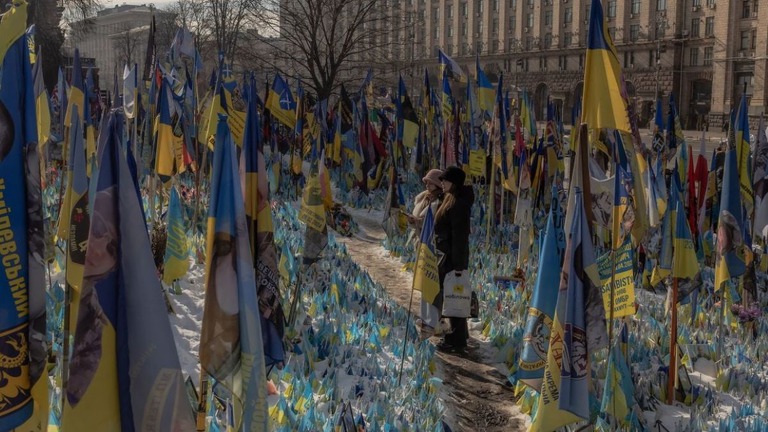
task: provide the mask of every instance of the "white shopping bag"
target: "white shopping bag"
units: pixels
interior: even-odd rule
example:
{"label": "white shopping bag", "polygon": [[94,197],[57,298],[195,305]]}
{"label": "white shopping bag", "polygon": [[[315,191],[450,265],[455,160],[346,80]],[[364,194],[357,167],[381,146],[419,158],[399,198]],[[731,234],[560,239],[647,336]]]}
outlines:
{"label": "white shopping bag", "polygon": [[445,276],[443,293],[444,297],[442,314],[447,317],[466,318],[470,316],[472,287],[470,283],[469,270],[461,272],[450,272]]}

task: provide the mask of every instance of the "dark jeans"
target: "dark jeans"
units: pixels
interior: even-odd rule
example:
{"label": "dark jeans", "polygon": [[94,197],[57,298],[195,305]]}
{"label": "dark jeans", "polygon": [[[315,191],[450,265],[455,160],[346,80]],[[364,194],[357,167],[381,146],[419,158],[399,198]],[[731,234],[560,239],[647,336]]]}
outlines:
{"label": "dark jeans", "polygon": [[467,341],[469,337],[467,318],[458,318],[452,317],[449,318],[451,326],[452,332],[446,335],[444,339],[446,343],[456,346],[463,347],[467,345]]}

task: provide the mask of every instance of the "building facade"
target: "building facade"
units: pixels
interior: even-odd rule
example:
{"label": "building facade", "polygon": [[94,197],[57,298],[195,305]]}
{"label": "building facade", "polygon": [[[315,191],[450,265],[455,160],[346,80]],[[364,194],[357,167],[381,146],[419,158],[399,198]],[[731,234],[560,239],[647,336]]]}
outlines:
{"label": "building facade", "polygon": [[[645,126],[652,117],[657,93],[667,100],[673,93],[685,128],[720,127],[746,88],[751,113],[755,122],[764,109],[768,95],[766,68],[768,64],[768,27],[759,27],[759,22],[768,22],[768,5],[759,8],[760,0],[602,0],[609,33],[613,38],[626,81],[628,93],[640,116],[640,125]],[[405,23],[394,38],[412,44],[393,44],[391,55],[400,72],[407,69],[411,75],[437,63],[437,50],[442,49],[473,75],[476,54],[488,74],[496,77],[503,72],[506,83],[528,89],[534,100],[537,118],[542,119],[548,94],[567,114],[582,94],[585,51],[591,0],[388,0]]]}

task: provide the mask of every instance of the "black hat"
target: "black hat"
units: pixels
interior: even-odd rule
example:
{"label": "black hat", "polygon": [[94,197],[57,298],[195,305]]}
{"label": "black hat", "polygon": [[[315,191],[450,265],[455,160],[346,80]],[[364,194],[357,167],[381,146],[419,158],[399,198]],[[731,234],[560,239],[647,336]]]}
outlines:
{"label": "black hat", "polygon": [[458,186],[463,186],[466,178],[466,173],[460,168],[456,166],[449,166],[440,177],[440,180],[446,180]]}

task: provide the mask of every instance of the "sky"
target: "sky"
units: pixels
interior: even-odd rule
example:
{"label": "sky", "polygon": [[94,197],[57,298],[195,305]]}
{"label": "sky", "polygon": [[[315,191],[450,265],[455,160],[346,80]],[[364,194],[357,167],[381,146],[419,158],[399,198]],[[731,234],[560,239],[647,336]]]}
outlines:
{"label": "sky", "polygon": [[175,0],[155,0],[151,1],[145,0],[105,0],[102,5],[106,8],[124,4],[135,5],[153,4],[159,8],[163,8],[175,2]]}

